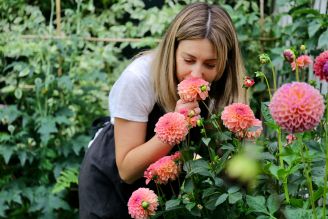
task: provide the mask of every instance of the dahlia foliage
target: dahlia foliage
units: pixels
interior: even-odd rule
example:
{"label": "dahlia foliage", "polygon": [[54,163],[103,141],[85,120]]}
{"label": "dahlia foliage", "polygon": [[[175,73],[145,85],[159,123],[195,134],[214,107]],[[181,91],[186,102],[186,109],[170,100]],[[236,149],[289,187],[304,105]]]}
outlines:
{"label": "dahlia foliage", "polygon": [[[164,143],[174,146],[172,152],[149,165],[145,170],[143,176],[144,187],[133,192],[128,203],[129,212],[132,218],[164,217],[171,218],[226,218],[226,214],[234,218],[324,218],[328,216],[326,209],[328,189],[328,171],[326,167],[328,160],[328,109],[325,117],[325,95],[328,100],[328,95],[320,93],[313,82],[306,83],[307,71],[313,69],[313,74],[323,81],[328,81],[328,51],[323,52],[312,61],[311,55],[305,54],[306,46],[301,46],[299,51],[287,48],[281,55],[286,61],[291,80],[281,84],[277,84],[274,66],[269,55],[263,54],[259,56],[260,66],[272,70],[272,80],[268,80],[267,75],[262,72],[256,72],[256,76],[265,80],[259,81],[248,76],[241,79],[242,89],[250,95],[258,87],[256,83],[266,83],[268,94],[262,93],[263,99],[267,98],[268,102],[261,102],[261,111],[252,111],[253,106],[237,101],[214,110],[215,101],[210,95],[210,83],[200,78],[189,78],[180,82],[177,87],[178,97],[185,103],[197,101],[199,106],[204,103],[206,110],[214,109],[212,111],[199,113],[199,108],[191,109],[183,108],[176,112],[169,112],[160,117],[154,129],[157,138]],[[175,185],[179,185],[178,194]],[[155,187],[154,191],[146,188]],[[207,115],[204,119],[201,115]]]}

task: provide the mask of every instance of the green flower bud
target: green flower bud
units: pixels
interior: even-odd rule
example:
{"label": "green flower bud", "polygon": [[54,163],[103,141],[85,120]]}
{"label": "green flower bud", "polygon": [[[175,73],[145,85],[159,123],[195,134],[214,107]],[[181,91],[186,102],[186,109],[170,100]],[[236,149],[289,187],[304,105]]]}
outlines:
{"label": "green flower bud", "polygon": [[264,53],[259,55],[259,60],[261,64],[266,64],[270,62],[271,61],[269,55]]}
{"label": "green flower bud", "polygon": [[207,90],[207,86],[206,85],[202,85],[200,88],[202,92],[206,91]]}
{"label": "green flower bud", "polygon": [[306,50],[306,46],[305,45],[301,45],[300,48],[301,51],[305,51]]}

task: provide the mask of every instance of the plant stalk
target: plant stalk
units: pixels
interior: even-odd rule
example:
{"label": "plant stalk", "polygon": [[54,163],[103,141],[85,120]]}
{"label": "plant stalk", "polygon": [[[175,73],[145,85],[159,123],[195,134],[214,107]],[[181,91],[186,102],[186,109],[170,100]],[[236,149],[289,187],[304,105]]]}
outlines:
{"label": "plant stalk", "polygon": [[[284,169],[284,165],[283,160],[281,155],[283,150],[281,138],[281,129],[279,126],[278,131],[278,135],[277,137],[278,139],[279,161],[280,168]],[[289,204],[290,202],[289,193],[288,189],[287,176],[285,176],[283,180],[283,185],[285,197],[287,203]]]}
{"label": "plant stalk", "polygon": [[323,212],[322,216],[325,217],[326,215],[326,206],[327,192],[327,188],[328,170],[328,94],[326,94],[326,111],[325,128],[324,126],[325,134],[325,148],[326,152],[325,163],[325,170],[324,183],[323,200]]}

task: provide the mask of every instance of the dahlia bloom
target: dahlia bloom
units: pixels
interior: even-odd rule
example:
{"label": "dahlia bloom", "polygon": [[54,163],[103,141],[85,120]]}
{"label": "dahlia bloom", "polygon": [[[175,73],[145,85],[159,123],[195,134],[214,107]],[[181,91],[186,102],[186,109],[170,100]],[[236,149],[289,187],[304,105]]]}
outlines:
{"label": "dahlia bloom", "polygon": [[246,133],[248,128],[252,127],[254,122],[255,117],[253,112],[249,106],[245,104],[239,103],[233,103],[233,104],[226,106],[223,111],[221,115],[221,118],[223,122],[224,126],[225,126],[231,131],[235,133],[239,136],[242,133]]}
{"label": "dahlia bloom", "polygon": [[144,177],[146,178],[146,184],[147,184],[152,180],[153,180],[158,184],[167,184],[168,180],[174,181],[172,180],[178,179],[177,178],[181,171],[181,164],[180,160],[181,156],[180,152],[176,152],[176,153],[170,156],[165,156],[149,166],[144,173]]}
{"label": "dahlia bloom", "polygon": [[158,137],[163,143],[167,143],[171,145],[179,144],[180,142],[184,140],[188,132],[188,124],[183,115],[177,112],[170,112],[168,113],[167,113],[161,117],[159,119],[155,126],[155,131]]}
{"label": "dahlia bloom", "polygon": [[276,123],[288,132],[293,133],[303,132],[315,128],[319,123],[323,115],[325,106],[323,98],[319,91],[310,85],[304,82],[294,82],[285,84],[278,89],[274,95],[270,104],[269,107],[271,114]]}
{"label": "dahlia bloom", "polygon": [[315,60],[314,67],[313,65],[315,75],[319,77],[321,81],[322,80],[326,80],[328,83],[328,50],[323,52],[318,56],[317,56]]}
{"label": "dahlia bloom", "polygon": [[147,188],[139,188],[138,190],[134,191],[129,199],[128,204],[128,211],[132,218],[139,219],[147,219],[152,215],[154,215],[156,211],[159,204],[157,195],[151,190]]}
{"label": "dahlia bloom", "polygon": [[308,65],[312,63],[312,58],[307,55],[302,55],[300,56],[296,59],[296,60],[291,63],[292,70],[294,71],[296,68],[296,63],[298,67],[299,68],[304,69],[302,68],[308,67]]}
{"label": "dahlia bloom", "polygon": [[189,78],[182,81],[178,84],[178,94],[183,101],[188,102],[192,102],[199,99],[205,100],[208,96],[208,92],[210,88],[209,82],[206,81],[200,78],[191,77],[193,78]]}

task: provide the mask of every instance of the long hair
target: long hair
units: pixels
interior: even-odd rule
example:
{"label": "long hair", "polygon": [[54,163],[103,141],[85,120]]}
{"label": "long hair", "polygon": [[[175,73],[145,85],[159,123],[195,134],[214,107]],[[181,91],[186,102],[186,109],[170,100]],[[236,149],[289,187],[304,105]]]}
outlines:
{"label": "long hair", "polygon": [[155,57],[152,66],[153,73],[152,77],[152,81],[157,102],[163,107],[165,111],[174,111],[176,103],[179,98],[177,94],[177,88],[178,80],[176,74],[176,60],[175,62],[176,51],[180,41],[184,40],[203,39],[208,39],[213,45],[217,53],[218,61],[217,65],[218,67],[217,78],[211,83],[210,100],[210,108],[212,112],[217,112],[221,108],[233,102],[246,102],[246,95],[242,85],[243,74],[245,70],[242,60],[238,43],[236,32],[230,17],[226,11],[221,7],[204,3],[195,3],[187,6],[177,15],[169,27],[163,39],[159,45],[155,50]]}

